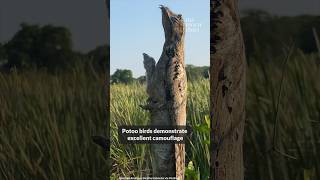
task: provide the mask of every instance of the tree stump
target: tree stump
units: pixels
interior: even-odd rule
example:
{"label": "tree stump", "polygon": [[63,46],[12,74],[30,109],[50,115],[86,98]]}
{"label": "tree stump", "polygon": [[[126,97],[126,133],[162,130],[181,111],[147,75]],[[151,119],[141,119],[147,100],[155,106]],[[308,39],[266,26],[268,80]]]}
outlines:
{"label": "tree stump", "polygon": [[211,40],[210,45],[211,53],[210,69],[211,87],[211,127],[212,131],[211,136],[211,179],[220,180],[240,180],[244,179],[243,157],[243,137],[245,118],[245,100],[246,78],[246,66],[244,46],[240,23],[240,19],[237,4],[237,0],[213,0],[210,2],[211,10]]}
{"label": "tree stump", "polygon": [[[146,54],[143,54],[144,58],[144,66],[146,70],[147,88],[148,98],[147,103],[143,108],[150,111],[151,125],[164,126],[186,125],[186,111],[187,89],[187,81],[184,60],[184,37],[185,31],[184,22],[180,14],[175,14],[168,8],[164,6],[160,6],[162,13],[162,22],[165,34],[165,41],[160,59],[157,64],[153,58]],[[184,180],[185,156],[185,144],[151,144],[153,177],[176,177],[180,180]]]}

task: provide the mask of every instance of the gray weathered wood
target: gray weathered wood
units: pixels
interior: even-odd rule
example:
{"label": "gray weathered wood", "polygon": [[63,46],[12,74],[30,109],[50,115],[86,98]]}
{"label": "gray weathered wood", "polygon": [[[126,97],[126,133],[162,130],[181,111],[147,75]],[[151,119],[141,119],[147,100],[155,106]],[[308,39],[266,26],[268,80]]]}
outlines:
{"label": "gray weathered wood", "polygon": [[237,5],[237,0],[211,0],[211,56],[210,67],[211,89],[211,127],[212,131],[211,138],[211,169],[211,179],[220,180],[244,180],[243,154],[243,137],[245,118],[245,98],[246,76],[246,66],[244,46]]}
{"label": "gray weathered wood", "polygon": [[[157,64],[154,59],[147,54],[143,54],[144,58],[144,66],[146,70],[147,88],[147,92],[149,96],[147,103],[144,108],[150,111],[152,125],[164,125],[168,126],[175,125],[186,125],[186,115],[187,83],[184,60],[184,35],[185,31],[184,22],[181,15],[174,14],[168,7],[160,6],[162,13],[162,22],[165,34],[165,41],[162,54]],[[158,177],[176,177],[180,180],[184,179],[185,155],[185,144],[151,144],[152,162],[153,176]]]}

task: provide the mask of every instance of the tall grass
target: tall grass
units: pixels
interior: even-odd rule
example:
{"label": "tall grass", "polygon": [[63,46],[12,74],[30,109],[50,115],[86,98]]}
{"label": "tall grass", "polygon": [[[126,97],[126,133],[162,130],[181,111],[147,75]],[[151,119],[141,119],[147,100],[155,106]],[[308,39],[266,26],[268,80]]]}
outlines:
{"label": "tall grass", "polygon": [[[317,64],[317,57],[314,55],[305,55],[297,50],[288,61],[282,86],[282,95],[279,100],[277,134],[275,141],[273,141],[273,128],[278,99],[278,93],[280,88],[282,69],[280,65],[284,61],[281,59],[276,59],[271,62],[266,62],[265,59],[259,59],[258,63],[253,64],[249,67],[247,91],[247,116],[245,134],[245,150],[246,176],[250,179],[263,179],[261,180],[278,179],[288,180],[295,179],[320,179],[320,85],[319,81],[320,73],[320,68]],[[280,154],[272,150],[273,143],[280,150]],[[293,156],[291,159],[288,155]]]}
{"label": "tall grass", "polygon": [[[319,81],[320,73],[316,55],[306,55],[299,51],[295,51],[286,65],[285,78],[281,86],[283,57],[278,57],[272,61],[262,58],[249,65],[248,72],[247,97],[246,103],[247,115],[246,120],[244,152],[246,179],[282,179],[286,180],[297,179],[318,179],[320,175],[320,107],[320,85]],[[111,113],[113,119],[112,126],[114,133],[119,124],[147,124],[148,120],[146,113],[137,106],[143,104],[146,98],[144,87],[137,84],[131,86],[115,85],[111,87],[112,96],[111,101],[112,106]],[[150,173],[149,150],[147,145],[131,145],[127,146],[119,145],[116,138],[114,139],[112,149],[121,151],[122,155],[113,151],[112,156],[114,163],[113,173],[125,176],[141,176]],[[187,122],[196,129],[197,125],[204,123],[205,115],[209,114],[208,107],[208,82],[203,81],[189,83],[188,95],[188,117]],[[192,135],[192,139],[187,145],[187,160],[193,162],[201,175],[201,179],[206,179],[209,161],[209,151],[205,141],[207,137],[203,134],[198,132]],[[273,142],[274,121],[277,110],[279,122],[276,129],[278,134]],[[279,87],[282,86],[282,96],[278,99]],[[120,169],[119,157],[128,164],[122,163]],[[279,152],[272,150],[274,144]],[[280,103],[278,108],[278,100]]]}
{"label": "tall grass", "polygon": [[[103,134],[106,128],[105,115],[104,76],[86,68],[78,67],[72,71],[57,75],[52,75],[39,71],[0,73],[0,179],[105,179],[106,171],[109,166],[101,150],[91,143],[90,135]],[[292,55],[287,64],[281,97],[278,112],[279,123],[277,129],[278,135],[275,142],[276,146],[283,154],[272,151],[274,117],[277,106],[277,100],[281,79],[283,58],[276,59],[269,61],[261,57],[256,59],[256,63],[251,63],[248,69],[248,76],[246,107],[247,112],[244,151],[246,180],[263,180],[320,179],[320,85],[319,81],[320,71],[316,55],[305,55],[298,51]],[[138,106],[144,103],[147,98],[144,86],[139,84],[125,85],[111,85],[111,148],[112,172],[114,178],[121,176],[145,176],[151,173],[149,145],[123,145],[118,142],[116,129],[119,124],[133,125],[144,125],[149,123],[149,115]],[[199,130],[201,126],[207,123],[209,111],[209,80],[189,81],[188,88],[187,123],[195,129],[187,146],[187,163],[192,162],[197,172],[201,175],[201,179],[206,179],[209,172],[209,162],[208,135]],[[296,160],[283,155],[288,154],[296,158]]]}
{"label": "tall grass", "polygon": [[8,74],[4,73],[0,73],[0,179],[105,179],[106,174],[107,164],[102,151],[92,144],[90,139],[91,135],[103,134],[105,117],[104,107],[103,76],[98,76],[92,71],[85,71],[83,67],[79,67],[70,72],[59,75],[51,75],[45,72],[31,71],[20,73],[14,71]]}

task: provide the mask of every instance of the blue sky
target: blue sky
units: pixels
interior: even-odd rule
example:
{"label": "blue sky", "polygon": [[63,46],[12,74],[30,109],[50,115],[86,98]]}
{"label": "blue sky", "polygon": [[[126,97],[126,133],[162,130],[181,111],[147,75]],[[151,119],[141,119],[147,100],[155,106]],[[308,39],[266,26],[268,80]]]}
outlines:
{"label": "blue sky", "polygon": [[111,0],[110,31],[110,37],[111,53],[110,58],[111,74],[117,69],[129,69],[133,71],[134,78],[145,74],[145,71],[143,67],[143,58],[142,53],[146,53],[153,57],[157,61],[161,54],[164,41],[164,34],[162,26],[161,13],[160,9],[158,8],[160,4],[167,6],[174,12],[182,15],[185,21],[187,28],[185,39],[185,60],[186,64],[191,64],[200,66],[209,65],[210,32],[209,11],[209,0],[126,0]]}

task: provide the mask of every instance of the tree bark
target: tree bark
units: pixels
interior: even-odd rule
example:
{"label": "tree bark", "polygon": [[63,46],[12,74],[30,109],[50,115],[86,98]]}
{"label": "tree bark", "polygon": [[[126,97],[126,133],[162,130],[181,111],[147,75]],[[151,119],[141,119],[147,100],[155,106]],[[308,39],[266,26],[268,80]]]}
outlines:
{"label": "tree bark", "polygon": [[[148,98],[147,103],[143,108],[150,111],[152,125],[165,126],[186,125],[186,115],[187,83],[184,60],[184,35],[185,31],[184,22],[181,15],[174,14],[168,7],[160,6],[162,13],[162,22],[165,34],[165,41],[162,54],[157,64],[153,58],[146,54],[143,54],[144,58],[144,66],[146,70],[147,88]],[[180,180],[184,180],[185,154],[185,144],[151,144],[152,161],[153,177],[176,177]]]}
{"label": "tree bark", "polygon": [[244,179],[243,155],[243,137],[245,118],[245,100],[246,78],[246,66],[244,44],[241,29],[237,4],[237,0],[213,0],[210,2],[211,14],[211,40],[210,45],[211,53],[210,69],[211,87],[211,127],[212,131],[211,138],[211,179],[220,180],[240,180]]}

